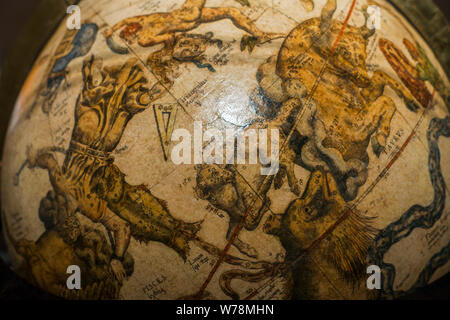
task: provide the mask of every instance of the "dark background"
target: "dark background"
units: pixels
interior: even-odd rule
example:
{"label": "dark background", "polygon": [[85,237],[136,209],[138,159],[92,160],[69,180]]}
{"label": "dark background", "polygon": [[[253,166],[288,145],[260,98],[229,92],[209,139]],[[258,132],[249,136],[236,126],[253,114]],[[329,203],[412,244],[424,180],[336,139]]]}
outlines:
{"label": "dark background", "polygon": [[[34,58],[38,57],[33,52],[39,52],[39,48],[46,42],[41,40],[51,33],[55,20],[59,21],[65,13],[64,8],[70,4],[71,0],[0,0],[0,76],[5,62],[9,63],[9,70],[12,64],[18,71],[27,72]],[[7,266],[8,259],[2,236],[0,233],[0,299],[58,299],[30,286],[24,281],[13,273]],[[406,299],[449,299],[450,293],[450,274],[428,286],[411,295],[404,298]],[[434,0],[450,21],[450,0]],[[29,21],[33,16],[43,12],[52,10],[56,13],[50,17],[47,21]],[[4,118],[0,122],[0,130],[4,132],[8,117],[10,116],[0,101],[0,118]],[[22,46],[28,40],[31,48],[29,54],[22,52],[16,57],[16,53],[12,48]],[[30,24],[34,26],[35,37],[31,36],[25,37],[21,36],[25,29],[30,29]],[[24,56],[21,62],[20,56]],[[0,146],[3,146],[2,140]]]}

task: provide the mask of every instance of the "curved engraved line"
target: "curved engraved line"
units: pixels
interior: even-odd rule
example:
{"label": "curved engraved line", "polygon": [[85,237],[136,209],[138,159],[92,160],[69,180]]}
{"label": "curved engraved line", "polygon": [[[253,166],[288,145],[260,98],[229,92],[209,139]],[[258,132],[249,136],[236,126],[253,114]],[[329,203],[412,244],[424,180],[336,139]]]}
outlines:
{"label": "curved engraved line", "polygon": [[[375,243],[369,250],[368,256],[371,263],[379,265],[382,270],[383,277],[382,279],[383,283],[381,295],[384,298],[393,298],[422,286],[426,284],[436,269],[444,264],[450,259],[449,248],[450,244],[432,257],[427,265],[421,273],[418,279],[411,289],[405,292],[401,291],[395,292],[393,288],[395,277],[395,267],[391,264],[384,263],[383,260],[385,254],[394,244],[409,236],[414,229],[418,228],[429,229],[440,219],[445,205],[446,193],[446,185],[441,171],[440,160],[440,153],[438,145],[439,136],[450,137],[450,116],[443,119],[434,118],[430,122],[427,135],[430,151],[428,164],[431,178],[431,182],[434,190],[434,198],[431,204],[425,207],[416,204],[409,209],[396,221],[392,223],[379,233],[375,239]],[[437,258],[440,263],[435,263]]]}

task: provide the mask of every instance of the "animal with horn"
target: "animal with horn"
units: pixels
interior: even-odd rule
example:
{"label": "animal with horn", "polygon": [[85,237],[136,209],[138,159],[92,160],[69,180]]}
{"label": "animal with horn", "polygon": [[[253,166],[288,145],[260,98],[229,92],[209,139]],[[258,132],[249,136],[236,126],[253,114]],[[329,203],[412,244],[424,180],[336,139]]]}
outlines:
{"label": "animal with horn", "polygon": [[[304,21],[290,32],[277,55],[269,58],[260,67],[257,73],[259,88],[252,97],[254,107],[259,114],[279,123],[283,134],[290,137],[288,148],[282,153],[289,158],[282,162],[291,166],[297,164],[312,172],[303,195],[291,203],[284,215],[270,215],[266,221],[264,228],[266,232],[279,237],[287,252],[287,263],[295,261],[293,273],[288,273],[288,278],[295,284],[291,293],[294,299],[317,297],[320,276],[311,259],[320,261],[323,266],[342,283],[342,288],[349,287],[347,295],[352,296],[354,287],[359,285],[369,245],[373,239],[375,232],[369,220],[358,212],[351,212],[347,220],[333,232],[319,249],[318,253],[300,263],[295,262],[314,241],[346,211],[346,203],[356,198],[359,188],[367,181],[369,158],[367,150],[370,143],[377,158],[384,151],[390,131],[390,124],[397,107],[392,99],[384,94],[385,87],[389,86],[405,103],[407,108],[416,113],[419,105],[409,91],[381,70],[376,70],[370,78],[366,67],[367,45],[376,31],[365,26],[357,27],[349,25],[343,28],[343,22],[332,19],[336,9],[336,0],[329,0],[322,10],[320,17]],[[274,274],[268,273],[253,274],[240,270],[231,270],[221,278],[223,287],[229,296],[237,298],[237,294],[231,287],[231,281],[237,278],[252,282],[258,282],[269,276],[280,276],[280,272]],[[287,179],[292,192],[299,195],[297,181],[292,167],[284,170],[285,174],[294,176]],[[274,188],[281,187],[275,178]],[[344,252],[334,249],[353,248]],[[364,13],[367,22],[368,14]],[[306,281],[307,275],[312,277]]]}

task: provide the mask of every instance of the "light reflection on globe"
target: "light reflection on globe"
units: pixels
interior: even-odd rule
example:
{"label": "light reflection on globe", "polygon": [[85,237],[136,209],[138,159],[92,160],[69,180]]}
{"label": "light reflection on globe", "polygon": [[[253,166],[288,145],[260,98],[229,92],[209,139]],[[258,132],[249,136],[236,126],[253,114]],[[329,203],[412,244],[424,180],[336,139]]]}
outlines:
{"label": "light reflection on globe", "polygon": [[69,29],[74,17],[69,15],[42,50],[16,102],[3,155],[2,186],[2,218],[14,269],[31,283],[51,293],[69,299],[360,299],[395,298],[435,281],[449,272],[449,175],[450,128],[448,80],[432,50],[406,19],[388,1],[324,0],[240,0],[100,1],[80,1],[81,28]]}

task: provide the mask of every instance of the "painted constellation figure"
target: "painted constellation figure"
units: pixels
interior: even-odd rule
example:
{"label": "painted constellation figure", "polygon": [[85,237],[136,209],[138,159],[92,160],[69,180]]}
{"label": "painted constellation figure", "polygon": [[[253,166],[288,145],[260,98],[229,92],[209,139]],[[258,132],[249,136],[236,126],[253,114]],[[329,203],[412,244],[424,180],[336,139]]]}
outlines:
{"label": "painted constellation figure", "polygon": [[49,65],[50,67],[47,78],[45,87],[29,112],[33,110],[36,105],[41,104],[43,112],[47,114],[51,111],[53,103],[59,91],[61,84],[66,83],[65,80],[69,71],[67,69],[70,62],[79,57],[87,55],[96,40],[98,29],[97,23],[84,23],[79,30],[68,30],[63,39],[57,48],[55,53]]}
{"label": "painted constellation figure", "polygon": [[[382,71],[376,70],[370,78],[366,69],[367,45],[370,37],[375,33],[375,29],[368,29],[365,25],[359,28],[350,25],[346,27],[335,48],[333,48],[343,23],[332,19],[336,6],[336,1],[331,0],[324,6],[320,18],[313,18],[302,23],[289,33],[281,49],[277,58],[271,57],[260,68],[258,76],[262,94],[271,101],[277,115],[287,120],[283,127],[287,135],[295,126],[290,145],[297,153],[292,161],[311,171],[326,167],[337,181],[340,192],[346,201],[354,200],[361,186],[366,182],[368,162],[367,148],[370,142],[374,153],[378,156],[384,151],[390,131],[390,122],[396,110],[396,106],[391,98],[383,94],[386,86],[390,87],[403,99],[410,110],[415,111],[420,107],[409,91]],[[317,77],[321,78],[316,86]]]}
{"label": "painted constellation figure", "polygon": [[[392,223],[380,232],[375,239],[375,243],[371,247],[368,254],[371,264],[376,264],[382,269],[382,290],[381,297],[386,298],[394,298],[408,292],[395,292],[393,288],[395,277],[395,267],[391,264],[384,262],[384,256],[394,244],[408,237],[414,229],[419,228],[428,229],[434,226],[437,221],[441,218],[445,206],[446,192],[446,187],[440,164],[440,153],[438,144],[439,136],[450,137],[450,116],[443,119],[435,118],[431,120],[428,130],[427,135],[428,144],[430,149],[429,160],[429,170],[434,191],[434,197],[432,203],[425,207],[416,204],[409,209],[396,221]],[[407,291],[410,292],[419,287],[426,285],[433,274],[439,267],[445,265],[450,258],[450,243],[445,247],[432,257],[427,265],[419,276],[415,284]]]}
{"label": "painted constellation figure", "polygon": [[52,148],[29,151],[27,161],[29,168],[37,167],[48,170],[50,180],[56,195],[61,196],[66,199],[70,214],[78,211],[93,221],[102,223],[110,234],[114,247],[114,254],[110,264],[117,279],[121,282],[126,275],[122,262],[130,240],[130,235],[141,241],[161,241],[176,251],[184,260],[189,250],[188,240],[193,239],[199,228],[199,223],[188,223],[172,218],[164,201],[155,197],[145,186],[131,186],[125,180],[125,176],[114,163],[111,153],[117,146],[128,123],[134,115],[147,109],[148,105],[166,92],[158,82],[150,88],[146,87],[147,81],[141,68],[136,59],[129,59],[125,64],[102,68],[102,59],[92,56],[84,61],[82,70],[84,85],[75,109],[75,123],[70,144],[62,167],[59,166],[52,152]]}
{"label": "painted constellation figure", "polygon": [[[203,62],[204,58],[202,55],[205,49],[198,41],[193,41],[193,38],[203,38],[199,35],[193,36],[186,33],[195,29],[203,24],[217,21],[227,19],[231,20],[236,27],[249,33],[251,36],[245,35],[241,41],[241,49],[244,50],[248,47],[250,52],[254,46],[263,44],[271,40],[283,37],[283,34],[269,33],[261,31],[255,26],[254,22],[244,15],[236,8],[225,7],[215,8],[211,8],[205,7],[206,0],[186,0],[184,4],[180,8],[170,12],[158,13],[154,13],[127,18],[119,22],[104,33],[108,45],[112,51],[121,54],[125,54],[129,52],[128,48],[121,46],[115,42],[113,38],[114,32],[121,30],[119,36],[129,44],[135,41],[142,47],[150,47],[162,43],[164,47],[161,51],[166,58],[171,56],[176,60],[185,62],[190,61],[194,63],[199,67],[206,67],[211,71],[212,66],[208,65]],[[202,37],[210,38],[213,34],[209,33]],[[217,42],[219,46],[221,42]]]}

